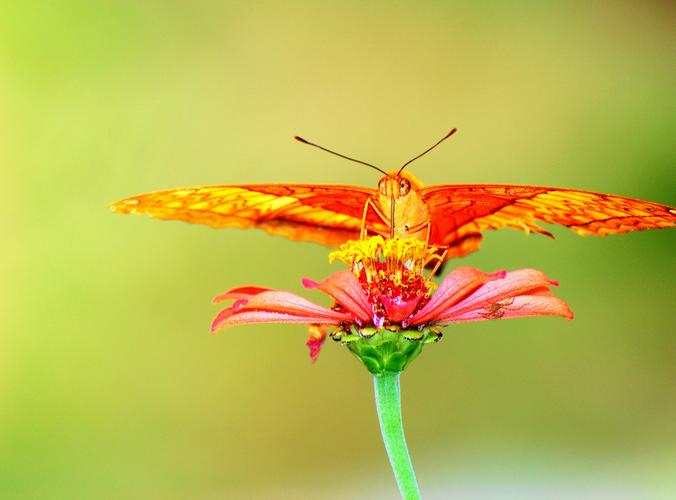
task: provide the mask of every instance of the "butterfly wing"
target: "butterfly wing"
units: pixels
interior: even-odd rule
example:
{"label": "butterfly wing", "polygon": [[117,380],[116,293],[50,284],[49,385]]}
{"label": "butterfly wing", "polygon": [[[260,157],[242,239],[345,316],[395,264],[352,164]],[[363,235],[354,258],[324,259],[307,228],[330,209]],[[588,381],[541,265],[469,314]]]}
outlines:
{"label": "butterfly wing", "polygon": [[551,236],[549,232],[538,226],[536,221],[558,224],[568,227],[580,235],[604,235],[648,229],[674,227],[676,223],[676,209],[660,204],[614,195],[577,190],[513,185],[439,185],[422,188],[421,194],[430,211],[432,222],[431,244],[450,247],[448,257],[465,255],[479,249],[482,231],[507,227],[545,234]]}
{"label": "butterfly wing", "polygon": [[[215,227],[260,228],[271,234],[278,235],[294,240],[311,241],[335,247],[350,239],[359,238],[365,202],[376,195],[376,190],[356,186],[299,184],[295,185],[273,185],[208,186],[167,190],[137,195],[114,203],[110,208],[116,213],[144,213],[160,219],[178,220]],[[383,232],[388,230],[372,211],[368,211],[367,225],[376,232]]]}

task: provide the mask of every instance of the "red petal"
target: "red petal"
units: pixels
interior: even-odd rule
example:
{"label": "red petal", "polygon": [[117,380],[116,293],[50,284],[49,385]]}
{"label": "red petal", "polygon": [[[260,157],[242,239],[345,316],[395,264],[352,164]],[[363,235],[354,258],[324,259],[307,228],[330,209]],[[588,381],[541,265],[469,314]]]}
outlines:
{"label": "red petal", "polygon": [[309,348],[311,361],[314,363],[319,355],[321,348],[326,339],[327,333],[325,329],[320,325],[309,325],[309,338],[306,343],[306,346]]}
{"label": "red petal", "polygon": [[435,321],[441,314],[475,291],[484,284],[490,281],[504,278],[506,272],[502,271],[489,274],[475,268],[461,267],[452,271],[442,282],[439,287],[424,307],[419,310],[410,320],[411,325],[422,324]]}
{"label": "red petal", "polygon": [[507,273],[504,279],[490,281],[484,284],[473,293],[448,309],[439,312],[438,316],[431,320],[440,323],[450,323],[456,321],[466,321],[486,319],[496,319],[504,317],[520,317],[538,315],[559,315],[565,317],[572,317],[572,313],[566,304],[559,299],[552,301],[551,292],[548,288],[554,284],[540,271],[533,269],[522,269]]}
{"label": "red petal", "polygon": [[410,315],[415,309],[423,297],[423,295],[417,296],[409,300],[403,300],[401,296],[393,297],[389,297],[385,295],[380,295],[380,301],[384,308],[388,319],[392,322],[399,323]]}
{"label": "red petal", "polygon": [[307,289],[312,289],[317,288],[327,294],[348,311],[357,319],[362,323],[369,323],[372,319],[372,310],[365,293],[358,279],[351,271],[344,270],[334,273],[320,283],[306,278],[302,280],[303,286]]}
{"label": "red petal", "polygon": [[212,324],[211,329],[213,333],[222,328],[238,325],[256,323],[302,323],[337,324],[351,319],[351,315],[322,307],[290,292],[272,290],[263,292],[255,296],[250,300],[242,304],[224,309],[217,315]]}
{"label": "red petal", "polygon": [[217,296],[212,299],[212,303],[216,304],[228,300],[236,300],[249,299],[256,295],[266,291],[272,290],[268,288],[249,286],[247,287],[241,287],[232,289]]}
{"label": "red petal", "polygon": [[460,322],[475,321],[489,319],[503,319],[533,316],[560,316],[566,319],[573,319],[574,315],[565,301],[557,297],[552,296],[532,295],[522,295],[515,298],[499,310],[497,316],[489,314],[485,309],[475,309],[464,313],[454,317],[453,322]]}
{"label": "red petal", "polygon": [[309,314],[304,316],[289,314],[281,312],[257,311],[248,311],[239,311],[224,318],[216,318],[212,324],[211,330],[213,334],[223,329],[237,326],[257,324],[281,324],[285,323],[294,324],[309,324],[314,323],[330,325],[336,325],[342,321],[347,321],[346,317],[337,320]]}

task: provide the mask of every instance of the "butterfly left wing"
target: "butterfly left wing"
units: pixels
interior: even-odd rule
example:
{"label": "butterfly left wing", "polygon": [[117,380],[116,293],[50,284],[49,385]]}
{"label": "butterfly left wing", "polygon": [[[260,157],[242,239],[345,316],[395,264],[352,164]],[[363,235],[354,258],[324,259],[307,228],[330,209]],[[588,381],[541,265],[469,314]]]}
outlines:
{"label": "butterfly left wing", "polygon": [[548,231],[538,226],[536,221],[563,225],[582,235],[606,235],[647,229],[675,227],[676,223],[676,209],[660,204],[614,195],[579,190],[512,185],[436,185],[422,188],[421,195],[429,209],[432,222],[430,244],[449,248],[448,257],[462,256],[479,249],[482,231],[507,227],[550,235]]}
{"label": "butterfly left wing", "polygon": [[[111,206],[112,211],[120,213],[144,213],[160,219],[179,220],[191,223],[203,224],[214,227],[260,228],[271,234],[278,235],[294,240],[311,241],[335,247],[350,239],[359,239],[364,207],[367,201],[375,196],[376,190],[362,187],[342,185],[312,185],[308,184],[276,185],[209,186],[175,189],[142,194],[118,201]],[[377,231],[384,232],[388,230],[371,210],[367,215],[367,225]]]}

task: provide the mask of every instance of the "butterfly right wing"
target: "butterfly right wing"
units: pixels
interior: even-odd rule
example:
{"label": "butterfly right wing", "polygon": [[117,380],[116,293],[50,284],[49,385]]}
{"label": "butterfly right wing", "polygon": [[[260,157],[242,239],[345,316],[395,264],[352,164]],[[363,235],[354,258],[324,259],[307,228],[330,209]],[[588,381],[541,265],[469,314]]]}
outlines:
{"label": "butterfly right wing", "polygon": [[[271,234],[294,240],[310,241],[330,246],[337,246],[350,239],[359,239],[365,203],[370,199],[376,199],[376,190],[363,187],[342,185],[318,185],[304,184],[278,185],[209,186],[175,189],[142,194],[118,201],[111,206],[112,211],[119,213],[143,213],[159,219],[176,220],[205,225],[212,227],[260,228]],[[368,211],[366,221],[370,231],[383,233],[389,230],[373,211]]]}
{"label": "butterfly right wing", "polygon": [[422,188],[422,196],[430,211],[432,219],[431,243],[448,249],[448,257],[463,256],[478,249],[483,231],[505,227],[551,235],[547,230],[539,226],[536,221],[566,226],[581,235],[608,235],[639,230],[676,227],[676,209],[665,205],[616,195],[571,189],[516,185],[438,185]]}

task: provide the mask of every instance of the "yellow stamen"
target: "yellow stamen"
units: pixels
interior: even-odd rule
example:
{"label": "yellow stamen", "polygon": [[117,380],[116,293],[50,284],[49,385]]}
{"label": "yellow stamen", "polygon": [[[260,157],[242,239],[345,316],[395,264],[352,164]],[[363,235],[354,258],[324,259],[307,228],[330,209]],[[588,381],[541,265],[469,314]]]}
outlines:
{"label": "yellow stamen", "polygon": [[[404,271],[409,271],[422,276],[424,268],[429,262],[441,259],[436,249],[428,247],[425,242],[412,238],[387,238],[377,235],[364,240],[348,241],[329,255],[329,261],[340,260],[352,268],[357,276],[363,268],[369,282],[378,277],[382,273],[392,277],[397,283],[401,283]],[[382,265],[378,268],[378,264],[384,264],[384,270]]]}

